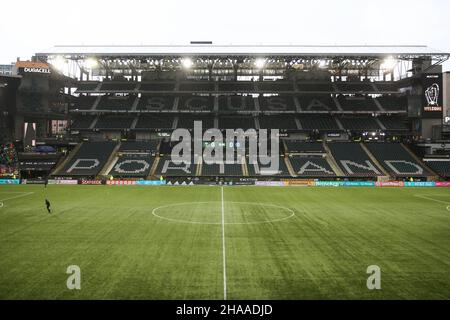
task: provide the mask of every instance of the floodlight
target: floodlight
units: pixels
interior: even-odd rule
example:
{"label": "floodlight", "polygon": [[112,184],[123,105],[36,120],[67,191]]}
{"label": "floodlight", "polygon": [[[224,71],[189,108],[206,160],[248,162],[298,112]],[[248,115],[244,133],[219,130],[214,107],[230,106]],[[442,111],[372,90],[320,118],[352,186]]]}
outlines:
{"label": "floodlight", "polygon": [[383,61],[382,66],[383,69],[391,70],[396,66],[397,62],[398,61],[391,56],[389,57],[388,57]]}
{"label": "floodlight", "polygon": [[193,66],[193,62],[190,58],[186,58],[182,60],[182,64],[184,68],[188,69],[192,67]]}
{"label": "floodlight", "polygon": [[96,59],[92,58],[87,58],[85,61],[85,63],[86,67],[91,69],[92,68],[96,67],[98,65],[98,61]]}
{"label": "floodlight", "polygon": [[255,60],[255,65],[258,69],[262,69],[265,66],[266,60],[262,58],[259,58]]}
{"label": "floodlight", "polygon": [[55,58],[51,60],[51,64],[58,70],[62,72],[67,62],[62,56],[56,56]]}

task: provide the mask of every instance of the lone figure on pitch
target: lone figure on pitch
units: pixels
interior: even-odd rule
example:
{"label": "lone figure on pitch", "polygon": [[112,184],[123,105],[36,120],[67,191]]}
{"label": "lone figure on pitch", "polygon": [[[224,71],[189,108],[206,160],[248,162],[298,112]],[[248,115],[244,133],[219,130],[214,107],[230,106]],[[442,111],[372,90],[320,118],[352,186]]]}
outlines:
{"label": "lone figure on pitch", "polygon": [[48,213],[51,213],[51,205],[48,199],[45,199],[45,203]]}

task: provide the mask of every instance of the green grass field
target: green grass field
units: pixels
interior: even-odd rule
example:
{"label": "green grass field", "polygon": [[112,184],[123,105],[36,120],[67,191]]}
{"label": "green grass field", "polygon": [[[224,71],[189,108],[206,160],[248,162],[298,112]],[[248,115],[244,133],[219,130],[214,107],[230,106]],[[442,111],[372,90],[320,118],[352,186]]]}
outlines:
{"label": "green grass field", "polygon": [[[0,186],[0,268],[0,299],[224,299],[225,290],[228,299],[450,299],[450,211],[446,208],[450,203],[450,193],[448,189],[406,188],[323,188],[239,187],[144,187],[118,186],[51,186],[46,189],[41,186]],[[81,290],[67,290],[68,265],[78,265],[81,269]],[[381,290],[367,290],[368,265],[378,265],[381,269]],[[45,196],[51,201],[54,213],[49,216],[44,205]]]}

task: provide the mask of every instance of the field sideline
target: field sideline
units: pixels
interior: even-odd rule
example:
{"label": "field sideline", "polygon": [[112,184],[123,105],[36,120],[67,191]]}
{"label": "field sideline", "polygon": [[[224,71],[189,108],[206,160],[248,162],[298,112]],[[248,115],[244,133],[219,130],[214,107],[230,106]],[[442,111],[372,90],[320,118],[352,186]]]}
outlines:
{"label": "field sideline", "polygon": [[[49,185],[45,190],[42,185],[0,186],[0,299],[225,299],[268,299],[450,299],[450,190],[445,188],[308,188],[284,187],[205,187],[72,186]],[[68,290],[66,269],[70,264],[81,267],[81,290]],[[366,268],[377,264],[381,269],[381,290],[368,290]],[[54,213],[49,216],[43,203],[46,197],[51,201]]]}

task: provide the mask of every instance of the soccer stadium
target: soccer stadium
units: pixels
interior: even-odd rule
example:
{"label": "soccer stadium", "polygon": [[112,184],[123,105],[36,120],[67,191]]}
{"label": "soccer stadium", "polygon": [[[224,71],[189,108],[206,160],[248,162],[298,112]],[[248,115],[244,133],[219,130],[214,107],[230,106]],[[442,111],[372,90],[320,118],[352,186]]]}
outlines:
{"label": "soccer stadium", "polygon": [[289,300],[356,299],[371,300],[450,299],[450,74],[441,67],[450,54],[421,45],[391,46],[220,45],[209,41],[194,41],[182,45],[94,46],[57,46],[37,52],[29,61],[18,61],[0,76],[1,179],[0,185],[0,299]]}

